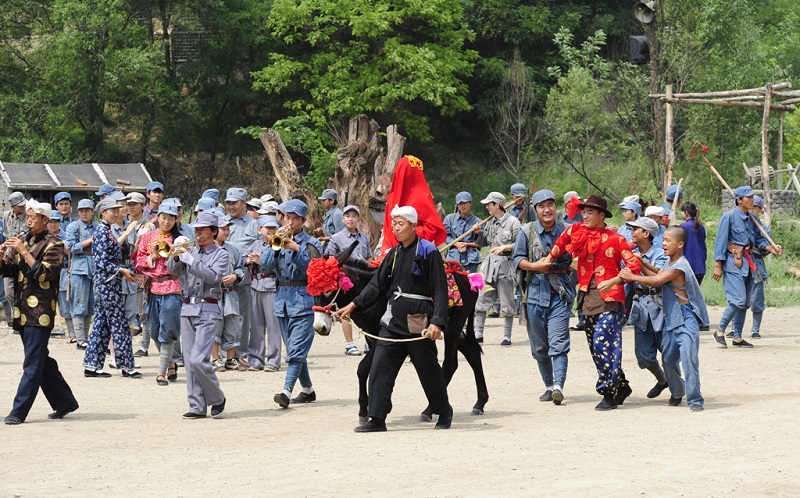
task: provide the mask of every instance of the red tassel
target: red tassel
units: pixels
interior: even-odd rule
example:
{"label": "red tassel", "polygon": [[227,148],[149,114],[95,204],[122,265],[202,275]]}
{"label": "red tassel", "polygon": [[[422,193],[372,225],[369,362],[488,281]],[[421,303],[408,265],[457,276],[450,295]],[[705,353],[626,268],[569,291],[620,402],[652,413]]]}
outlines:
{"label": "red tassel", "polygon": [[565,209],[567,214],[570,219],[573,219],[579,213],[581,209],[580,209],[579,205],[583,203],[579,196],[575,196],[566,204]]}

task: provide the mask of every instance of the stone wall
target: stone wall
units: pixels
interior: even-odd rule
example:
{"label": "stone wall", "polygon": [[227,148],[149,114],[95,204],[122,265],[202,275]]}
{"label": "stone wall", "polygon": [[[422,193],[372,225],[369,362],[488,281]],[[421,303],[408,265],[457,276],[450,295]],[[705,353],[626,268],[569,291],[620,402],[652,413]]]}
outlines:
{"label": "stone wall", "polygon": [[[784,215],[795,216],[797,213],[798,192],[795,190],[771,190],[772,207],[772,212]],[[732,195],[727,190],[722,189],[722,204],[723,212],[726,212],[733,208],[735,205]],[[754,190],[756,195],[763,196],[763,190]]]}

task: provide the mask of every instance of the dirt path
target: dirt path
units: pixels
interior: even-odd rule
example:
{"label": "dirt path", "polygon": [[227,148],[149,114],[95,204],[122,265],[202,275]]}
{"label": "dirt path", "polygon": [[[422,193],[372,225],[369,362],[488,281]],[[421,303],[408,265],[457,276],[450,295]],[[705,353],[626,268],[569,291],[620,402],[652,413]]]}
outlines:
{"label": "dirt path", "polygon": [[[650,374],[637,368],[633,352],[633,330],[624,329],[624,367],[635,393],[619,410],[596,413],[595,374],[582,333],[573,333],[565,402],[561,407],[536,400],[543,390],[522,326],[515,326],[513,347],[500,347],[503,321],[489,319],[484,359],[491,397],[484,417],[469,416],[476,392],[469,367],[463,361],[448,391],[456,413],[451,431],[433,431],[433,425],[416,422],[425,400],[412,366],[406,362],[397,381],[387,433],[357,434],[357,390],[355,372],[358,359],[345,356],[338,326],[329,338],[316,337],[310,369],[319,401],[282,411],[271,400],[283,384],[283,373],[226,372],[219,375],[228,400],[225,420],[182,420],[186,405],[184,376],[168,387],[155,386],[156,357],[142,358],[143,380],[123,379],[116,370],[112,379],[87,379],[82,376],[81,354],[58,339],[51,340],[51,350],[80,402],[80,409],[63,421],[46,420],[50,408],[41,393],[26,423],[20,426],[0,426],[3,459],[0,496],[232,496],[265,495],[321,496],[366,495],[448,496],[561,494],[572,495],[800,495],[800,430],[797,422],[800,409],[800,308],[767,310],[762,338],[753,350],[716,349],[706,333],[700,351],[702,389],[707,410],[693,414],[686,405],[669,407],[667,391],[654,401],[644,397],[654,382]],[[19,338],[0,330],[0,414],[8,413],[21,372],[22,353]],[[712,323],[719,319],[722,308],[711,308]]]}

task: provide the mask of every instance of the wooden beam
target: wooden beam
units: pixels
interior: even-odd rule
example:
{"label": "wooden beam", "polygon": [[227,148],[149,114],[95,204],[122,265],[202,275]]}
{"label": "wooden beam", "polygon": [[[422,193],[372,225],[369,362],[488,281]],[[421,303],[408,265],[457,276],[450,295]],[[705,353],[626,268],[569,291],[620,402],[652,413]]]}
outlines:
{"label": "wooden beam", "polygon": [[[690,93],[674,94],[673,98],[705,98],[728,97],[747,95],[752,95],[758,93],[762,94],[767,92],[766,87],[761,87],[759,88],[712,92]],[[782,82],[771,86],[772,90],[787,88],[791,88],[791,82]],[[667,96],[664,94],[650,94],[649,98],[663,98]]]}
{"label": "wooden beam", "polygon": [[764,108],[762,122],[762,182],[764,206],[763,221],[766,226],[770,228],[771,220],[771,199],[770,188],[769,165],[769,122],[772,94],[772,89],[770,84],[765,85],[768,91],[765,94]]}
{"label": "wooden beam", "polygon": [[778,143],[777,160],[777,168],[775,168],[776,172],[777,180],[777,186],[778,190],[784,190],[783,175],[777,171],[783,167],[783,137],[784,117],[784,113],[782,110],[779,114]]}
{"label": "wooden beam", "polygon": [[[730,107],[739,107],[762,108],[765,104],[761,102],[745,102],[721,100],[717,99],[713,100],[695,99],[673,98],[672,99],[662,98],[661,100],[668,103],[685,104],[696,104],[717,106]],[[770,104],[771,110],[794,112],[796,108],[790,105]]]}
{"label": "wooden beam", "polygon": [[[664,200],[666,203],[666,191],[672,181],[674,162],[673,124],[673,105],[671,102],[667,102],[665,108],[666,112],[665,129],[665,153],[666,173],[664,181]],[[672,95],[672,85],[666,85],[666,95],[671,98]]]}

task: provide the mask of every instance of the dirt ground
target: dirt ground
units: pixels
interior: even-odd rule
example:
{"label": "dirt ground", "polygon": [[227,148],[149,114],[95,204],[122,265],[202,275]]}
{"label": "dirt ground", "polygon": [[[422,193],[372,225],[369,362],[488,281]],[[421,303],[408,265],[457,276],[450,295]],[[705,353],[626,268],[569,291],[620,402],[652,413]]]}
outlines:
{"label": "dirt ground", "polygon": [[[343,356],[344,345],[338,325],[330,337],[316,337],[309,365],[319,401],[282,410],[271,399],[282,388],[283,372],[226,372],[218,375],[228,400],[225,419],[182,420],[181,415],[187,408],[183,370],[178,381],[162,388],[155,384],[157,357],[141,358],[144,380],[125,379],[115,370],[111,379],[89,379],[82,377],[81,352],[53,337],[50,348],[80,402],[80,409],[63,420],[46,420],[50,407],[40,393],[27,421],[19,426],[0,425],[2,456],[0,496],[246,496],[269,495],[316,496],[403,496],[582,495],[797,496],[800,492],[800,431],[797,424],[800,407],[800,308],[767,309],[760,339],[752,350],[716,349],[708,332],[703,337],[700,353],[702,391],[706,401],[704,412],[692,413],[684,403],[679,407],[667,406],[668,392],[653,401],[644,396],[655,382],[650,374],[637,368],[633,351],[633,328],[624,328],[624,367],[634,392],[621,408],[608,412],[596,412],[595,373],[582,332],[574,332],[563,406],[537,401],[543,389],[523,327],[515,326],[512,347],[501,347],[502,320],[489,318],[483,359],[491,397],[484,416],[468,415],[476,397],[472,375],[464,360],[448,390],[456,412],[451,430],[439,431],[417,419],[426,402],[410,362],[401,369],[386,433],[356,434],[357,410],[356,358]],[[0,330],[0,414],[8,414],[21,372],[22,352],[20,341],[6,329]],[[719,319],[722,308],[710,308],[712,323]]]}

